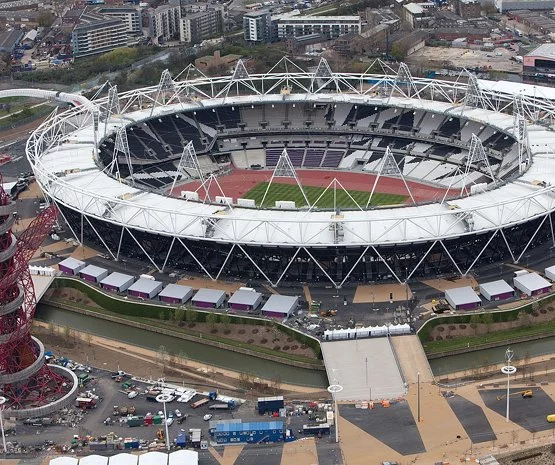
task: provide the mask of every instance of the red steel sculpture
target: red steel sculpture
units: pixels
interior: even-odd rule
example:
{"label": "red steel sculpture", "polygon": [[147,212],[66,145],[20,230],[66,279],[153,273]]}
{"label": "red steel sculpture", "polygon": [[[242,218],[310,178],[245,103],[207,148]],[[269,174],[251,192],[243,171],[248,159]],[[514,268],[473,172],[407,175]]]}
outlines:
{"label": "red steel sculpture", "polygon": [[4,407],[13,411],[39,408],[60,399],[72,390],[72,382],[45,364],[44,347],[39,340],[31,336],[31,328],[36,306],[36,297],[32,279],[29,270],[29,261],[56,223],[57,211],[56,206],[50,206],[41,212],[17,239],[12,232],[12,227],[15,221],[16,202],[0,187],[0,384],[1,394],[8,399]]}

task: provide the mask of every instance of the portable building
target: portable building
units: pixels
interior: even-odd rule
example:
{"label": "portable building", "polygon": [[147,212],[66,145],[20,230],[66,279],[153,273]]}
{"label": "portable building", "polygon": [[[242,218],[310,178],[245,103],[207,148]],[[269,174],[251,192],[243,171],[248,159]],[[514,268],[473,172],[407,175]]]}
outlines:
{"label": "portable building", "polygon": [[80,260],[76,259],[72,257],[68,257],[59,263],[58,267],[60,271],[66,274],[73,275],[78,275],[79,271],[86,267],[86,263]]}
{"label": "portable building", "polygon": [[114,292],[124,292],[132,285],[135,280],[133,276],[117,272],[114,272],[109,275],[100,281],[101,288]]}
{"label": "portable building", "polygon": [[194,292],[190,286],[185,286],[177,284],[168,284],[158,295],[160,301],[172,304],[181,304],[187,302],[192,296]]}
{"label": "portable building", "polygon": [[249,290],[237,290],[230,298],[228,302],[229,307],[235,310],[248,311],[257,309],[260,305],[262,301],[262,294],[258,292]]}
{"label": "portable building", "polygon": [[513,282],[515,287],[521,291],[525,294],[529,296],[533,296],[538,295],[549,292],[552,286],[551,283],[536,273],[528,273],[518,276],[514,277]]}
{"label": "portable building", "polygon": [[284,425],[283,421],[269,421],[267,422],[260,422],[228,423],[217,424],[215,429],[214,436],[217,444],[255,443],[270,442],[282,442],[284,439]]}
{"label": "portable building", "polygon": [[284,408],[284,400],[283,396],[275,396],[273,397],[262,397],[258,398],[257,406],[259,414],[271,413],[278,412],[282,408]]}
{"label": "portable building", "polygon": [[262,315],[270,317],[285,318],[289,317],[298,306],[298,297],[281,295],[276,294],[272,294],[262,308]]}
{"label": "portable building", "polygon": [[450,305],[456,310],[465,310],[474,309],[480,307],[482,303],[480,298],[470,286],[467,286],[458,288],[448,289],[445,292],[445,298]]}
{"label": "portable building", "polygon": [[503,300],[514,297],[515,293],[514,289],[504,280],[498,280],[491,282],[480,284],[479,289],[482,296],[489,301],[494,301]]}
{"label": "portable building", "polygon": [[222,307],[225,301],[226,295],[225,291],[212,289],[201,288],[197,292],[192,299],[193,306],[204,308],[218,308]]}
{"label": "portable building", "polygon": [[107,276],[108,276],[109,272],[107,269],[103,268],[93,265],[89,265],[78,271],[81,278],[89,282],[98,283]]}
{"label": "portable building", "polygon": [[162,282],[154,280],[144,278],[140,278],[128,288],[129,295],[145,299],[151,299],[156,296],[162,290],[163,284]]}
{"label": "portable building", "polygon": [[555,281],[555,265],[552,266],[547,268],[545,268],[545,276],[552,281]]}

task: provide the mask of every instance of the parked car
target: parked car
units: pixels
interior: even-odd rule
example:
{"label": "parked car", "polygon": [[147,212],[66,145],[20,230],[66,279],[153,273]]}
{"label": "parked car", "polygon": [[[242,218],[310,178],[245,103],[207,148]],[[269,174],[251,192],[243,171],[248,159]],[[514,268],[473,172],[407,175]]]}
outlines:
{"label": "parked car", "polygon": [[212,419],[212,415],[210,414],[205,414],[203,418],[204,421],[208,421]]}

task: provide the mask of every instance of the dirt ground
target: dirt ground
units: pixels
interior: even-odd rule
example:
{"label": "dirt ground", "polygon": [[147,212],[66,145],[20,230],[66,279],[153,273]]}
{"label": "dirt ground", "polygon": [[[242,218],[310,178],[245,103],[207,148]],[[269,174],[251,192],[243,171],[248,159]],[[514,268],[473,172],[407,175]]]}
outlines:
{"label": "dirt ground", "polygon": [[494,70],[517,73],[522,72],[522,65],[510,60],[511,55],[516,57],[517,53],[502,47],[497,48],[493,51],[488,51],[472,50],[460,48],[446,48],[428,47],[426,46],[407,57],[405,61],[409,63],[413,63],[423,67],[431,66],[442,67],[446,61],[450,67],[459,69],[464,68],[472,68],[483,67]]}
{"label": "dirt ground", "polygon": [[357,286],[354,298],[353,299],[353,303],[364,303],[385,302],[389,301],[390,293],[393,297],[392,301],[401,301],[410,300],[412,297],[412,291],[403,284],[382,284],[380,285],[363,285]]}
{"label": "dirt ground", "polygon": [[[229,339],[272,350],[315,359],[315,355],[311,348],[301,344],[275,328],[255,325],[218,324],[212,325],[206,323],[192,322],[188,323],[184,322],[176,323],[178,322],[165,321],[169,329],[173,327],[177,330],[181,327],[185,327],[192,331],[204,334],[217,336]],[[45,297],[50,299],[60,298],[69,301],[68,303],[77,302],[91,307],[100,308],[99,306],[78,290],[69,288],[57,288],[48,290]]]}

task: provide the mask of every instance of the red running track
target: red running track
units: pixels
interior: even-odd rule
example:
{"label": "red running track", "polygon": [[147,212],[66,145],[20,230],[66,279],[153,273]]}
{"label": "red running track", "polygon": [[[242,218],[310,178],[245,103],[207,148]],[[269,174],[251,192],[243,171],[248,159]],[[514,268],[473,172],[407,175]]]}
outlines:
{"label": "red running track", "polygon": [[[297,175],[302,185],[307,186],[321,187],[326,188],[335,177],[346,190],[351,190],[371,192],[376,176],[372,174],[353,172],[321,170],[308,170],[298,169]],[[217,179],[225,195],[235,199],[243,196],[261,182],[269,182],[274,170],[251,170],[233,169],[231,173]],[[412,181],[406,181],[416,202],[439,201],[444,197],[447,189],[428,185]],[[412,204],[411,199],[401,179],[385,177],[380,177],[374,193],[406,195],[407,199],[405,203]],[[174,186],[173,196],[179,196],[182,190],[194,191],[200,187],[200,181],[193,181]],[[209,194],[213,198],[222,194],[214,183],[209,190]],[[291,184],[295,184],[295,180],[290,178],[278,178],[275,182]],[[448,197],[458,196],[459,191],[452,189]],[[198,192],[202,196],[203,190]]]}

